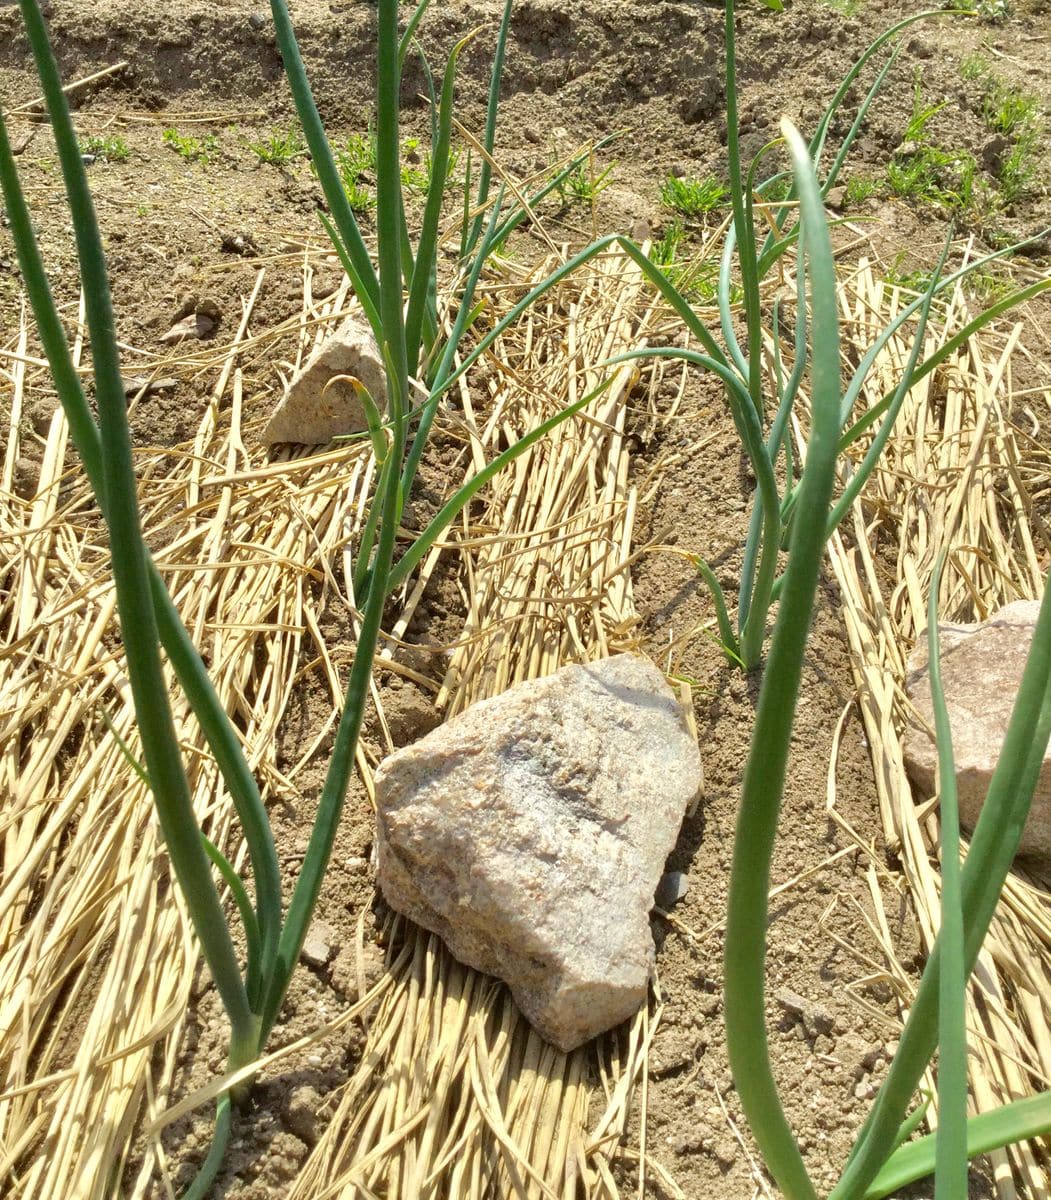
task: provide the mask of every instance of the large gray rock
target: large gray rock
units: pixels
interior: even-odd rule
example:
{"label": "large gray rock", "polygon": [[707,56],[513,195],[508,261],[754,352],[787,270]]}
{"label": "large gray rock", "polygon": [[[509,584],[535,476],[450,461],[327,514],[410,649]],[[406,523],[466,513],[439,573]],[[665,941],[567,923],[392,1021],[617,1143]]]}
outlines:
{"label": "large gray rock", "polygon": [[598,663],[571,666],[482,702],[382,763],[376,777],[378,882],[390,906],[441,936],[459,960],[506,981],[526,1017],[545,1038],[567,1052],[632,1015],[645,1000],[655,952],[648,919],[657,885],[687,809],[701,785],[700,755],[677,699],[659,671],[646,659],[624,654]]}
{"label": "large gray rock", "polygon": [[[943,685],[952,732],[961,823],[970,830],[977,822],[993,771],[997,765],[1019,687],[1040,606],[1036,601],[1020,601],[1008,605],[981,624],[939,624]],[[1018,853],[1051,859],[1051,755],[1046,754]],[[916,787],[927,796],[934,792],[937,757],[936,743],[921,722],[909,722],[904,745],[906,767]],[[922,721],[933,730],[934,718],[930,695],[926,635],[920,638],[908,663],[907,694]]]}
{"label": "large gray rock", "polygon": [[293,380],[264,430],[263,439],[267,444],[287,442],[309,445],[323,444],[335,437],[365,430],[367,426],[364,406],[352,381],[356,380],[366,387],[381,414],[386,408],[386,379],[381,355],[371,329],[361,315],[351,315],[316,349]]}

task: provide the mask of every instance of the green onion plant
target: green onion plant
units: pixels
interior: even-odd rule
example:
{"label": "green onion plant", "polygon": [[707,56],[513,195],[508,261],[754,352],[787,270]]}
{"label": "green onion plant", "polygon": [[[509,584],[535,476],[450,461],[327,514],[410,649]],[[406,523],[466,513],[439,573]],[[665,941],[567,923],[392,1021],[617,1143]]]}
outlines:
{"label": "green onion plant", "polygon": [[[937,1200],[965,1197],[969,1156],[1051,1130],[1051,1092],[968,1121],[964,992],[1017,847],[1051,731],[1051,589],[1047,589],[1005,744],[964,867],[959,867],[959,836],[950,730],[940,682],[935,603],[940,566],[932,582],[929,620],[930,676],[935,705],[942,814],[943,919],[941,928],[885,1082],[829,1200],[887,1197],[911,1181],[934,1172]],[[797,513],[772,642],[762,683],[735,838],[724,955],[726,1032],[729,1057],[741,1104],[766,1164],[787,1200],[816,1200],[817,1194],[780,1101],[770,1058],[764,1015],[764,975],[770,872],[805,647],[830,517],[837,511],[832,502],[843,402],[837,327],[835,270],[819,185],[807,144],[791,127],[784,126],[800,206],[799,273],[819,337],[813,339],[810,375],[812,421],[805,466],[796,493]],[[937,1048],[938,1060],[939,1128],[935,1136],[906,1143],[924,1113],[908,1109]]]}
{"label": "green onion plant", "polygon": [[[844,388],[839,350],[836,275],[820,180],[820,139],[808,144],[785,122],[781,129],[791,161],[798,215],[793,228],[797,252],[796,372],[801,357],[808,359],[811,423],[804,468],[781,511],[790,513],[788,566],[769,591],[780,598],[744,779],[734,847],[724,952],[726,1033],[730,1062],[742,1107],[767,1166],[787,1200],[816,1200],[817,1194],[777,1092],[765,1027],[765,964],[770,873],[807,636],[826,541],[873,467],[906,390],[946,357],[946,346],[924,360],[919,349],[932,298],[948,281],[941,276],[947,249],[925,294],[905,311],[917,318],[916,340],[900,381],[882,403],[882,424],[865,459],[833,503],[833,487],[841,447],[857,436],[863,423],[850,420],[859,385],[874,355],[871,349]],[[911,1181],[934,1172],[936,1200],[955,1200],[966,1195],[969,1156],[1051,1130],[1051,1092],[968,1121],[964,992],[1017,848],[1051,730],[1051,589],[1047,589],[1003,751],[962,869],[950,729],[940,682],[936,611],[940,565],[932,581],[929,620],[930,676],[935,705],[942,825],[943,915],[941,929],[886,1079],[829,1200],[886,1197]],[[908,1143],[926,1107],[910,1110],[919,1082],[938,1050],[939,1127],[935,1136]],[[749,354],[737,362],[740,405],[751,395],[758,343],[748,316]],[[747,198],[734,184],[735,232],[739,243],[753,236]],[[741,249],[747,302],[749,279],[762,274],[763,254]],[[786,400],[774,340],[776,421]],[[732,55],[733,17],[727,12],[727,56]],[[759,561],[772,543],[758,543]],[[886,342],[886,331],[875,339],[876,350]],[[736,220],[743,199],[745,225]],[[813,331],[800,340],[804,320]],[[772,501],[758,524],[772,515]]]}

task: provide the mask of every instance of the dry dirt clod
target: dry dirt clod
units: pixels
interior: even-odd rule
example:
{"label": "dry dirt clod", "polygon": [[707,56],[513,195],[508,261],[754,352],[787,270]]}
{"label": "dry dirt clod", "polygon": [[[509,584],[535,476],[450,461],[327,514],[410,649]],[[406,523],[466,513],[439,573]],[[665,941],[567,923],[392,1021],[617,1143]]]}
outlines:
{"label": "dry dirt clod", "polygon": [[284,1116],[288,1129],[307,1145],[312,1146],[317,1142],[321,1129],[321,1123],[318,1112],[321,1102],[321,1098],[315,1088],[309,1085],[301,1085],[293,1090],[289,1096]]}
{"label": "dry dirt clod", "polygon": [[621,654],[599,663],[571,666],[480,703],[382,764],[376,776],[378,883],[392,907],[441,935],[457,958],[508,983],[523,1012],[543,1037],[567,1051],[632,1015],[644,1001],[655,954],[648,918],[657,884],[687,808],[701,786],[700,756],[673,691],[649,660]]}
{"label": "dry dirt clod", "polygon": [[777,1002],[792,1015],[800,1020],[804,1031],[811,1038],[831,1033],[834,1018],[824,1008],[784,986],[776,991]]}
{"label": "dry dirt clod", "polygon": [[151,379],[145,376],[133,376],[129,377],[122,377],[122,383],[125,395],[131,397],[139,394],[148,395],[160,392],[173,391],[178,385],[178,380],[170,377]]}
{"label": "dry dirt clod", "polygon": [[[985,622],[974,624],[939,624],[943,688],[951,725],[961,823],[970,830],[977,822],[988,787],[999,758],[1019,687],[1040,606],[1037,601],[1018,601],[1004,607]],[[933,727],[933,708],[931,703],[925,634],[919,638],[909,661],[907,692],[920,720],[909,725],[904,745],[906,766],[916,788],[926,796],[933,795],[938,752],[928,727]],[[1046,752],[1018,853],[1051,859],[1051,755]]]}

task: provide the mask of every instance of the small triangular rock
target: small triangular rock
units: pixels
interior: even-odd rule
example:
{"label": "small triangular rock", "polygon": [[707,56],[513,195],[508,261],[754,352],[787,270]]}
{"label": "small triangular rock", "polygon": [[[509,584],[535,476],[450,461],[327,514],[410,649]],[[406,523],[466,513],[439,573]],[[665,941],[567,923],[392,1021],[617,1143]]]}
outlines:
{"label": "small triangular rock", "polygon": [[176,345],[185,340],[190,339],[206,340],[216,331],[217,321],[210,313],[203,311],[196,311],[176,322],[160,339],[164,345]]}
{"label": "small triangular rock", "polygon": [[[951,726],[961,824],[971,830],[976,823],[1003,746],[1039,612],[1039,601],[1019,601],[1007,605],[981,624],[939,624],[943,688]],[[920,636],[908,664],[907,693],[920,719],[908,725],[904,744],[905,766],[918,791],[929,797],[934,793],[938,750],[927,728],[934,725],[927,660],[927,634]],[[1051,754],[1046,753],[1018,853],[1051,860]]]}
{"label": "small triangular rock", "polygon": [[699,751],[677,699],[661,673],[647,660],[627,653],[595,664],[567,666],[550,677],[524,683],[474,707],[383,762],[376,776],[378,882],[390,906],[441,936],[459,960],[506,981],[525,1015],[541,1035],[566,1052],[628,1018],[644,1003],[655,956],[649,918],[655,892],[687,808],[702,785]]}
{"label": "small triangular rock", "polygon": [[352,314],[314,352],[292,381],[265,428],[262,439],[268,444],[287,442],[309,445],[323,444],[338,436],[363,431],[368,427],[364,407],[352,380],[357,380],[366,388],[381,413],[386,409],[386,379],[380,351],[370,328],[361,316]]}

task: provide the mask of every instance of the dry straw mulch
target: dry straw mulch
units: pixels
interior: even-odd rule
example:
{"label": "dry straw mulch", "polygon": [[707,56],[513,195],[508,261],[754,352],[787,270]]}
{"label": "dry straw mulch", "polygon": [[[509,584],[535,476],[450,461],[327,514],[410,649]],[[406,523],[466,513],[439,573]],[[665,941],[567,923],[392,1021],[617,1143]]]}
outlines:
{"label": "dry straw mulch", "polygon": [[[49,390],[39,364],[28,356],[25,322],[10,362],[11,416],[0,493],[3,649],[0,653],[0,791],[3,796],[3,877],[0,889],[0,1180],[19,1197],[110,1196],[138,1127],[165,1109],[199,955],[177,890],[170,883],[149,792],[127,758],[138,754],[133,706],[122,663],[105,541],[82,473],[65,465],[69,429],[60,408],[51,420],[34,497],[22,498],[12,484],[28,433],[21,419],[29,389]],[[261,272],[235,340],[220,361],[217,381],[192,446],[138,453],[144,523],[176,605],[207,661],[223,705],[240,724],[247,756],[267,800],[295,795],[295,771],[277,772],[275,738],[307,646],[329,659],[317,626],[328,593],[336,584],[332,568],[355,531],[370,484],[373,462],[360,446],[265,464],[244,417],[244,388],[237,357],[246,349]],[[245,857],[238,836],[231,837],[231,808],[195,720],[179,696],[174,715],[202,828],[241,867]],[[308,270],[301,351],[307,349],[317,324],[346,300],[346,290],[323,307],[312,303]],[[142,1195],[156,1165],[150,1153],[131,1194]],[[155,364],[159,374],[200,369],[198,362]]]}

